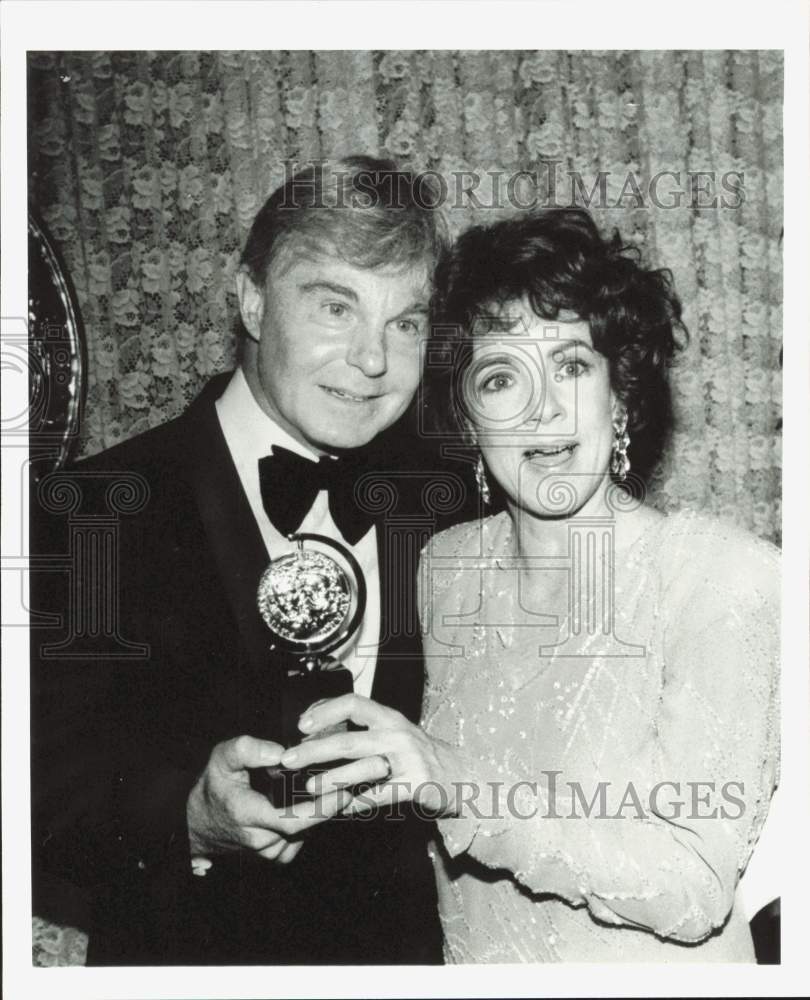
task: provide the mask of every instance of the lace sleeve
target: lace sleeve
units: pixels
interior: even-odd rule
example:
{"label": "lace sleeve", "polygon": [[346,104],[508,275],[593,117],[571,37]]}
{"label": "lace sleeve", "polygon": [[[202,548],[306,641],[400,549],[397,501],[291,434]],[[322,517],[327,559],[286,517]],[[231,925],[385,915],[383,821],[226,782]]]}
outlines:
{"label": "lace sleeve", "polygon": [[680,942],[699,942],[724,923],[733,905],[735,887],[759,834],[777,778],[778,742],[778,577],[772,564],[747,576],[742,590],[739,581],[728,587],[714,583],[693,587],[665,629],[662,691],[645,775],[635,770],[632,793],[624,794],[618,819],[612,804],[607,814],[597,808],[586,814],[585,803],[572,792],[553,788],[549,779],[502,790],[497,817],[482,817],[468,805],[460,817],[441,820],[438,826],[451,856],[464,852],[490,867],[509,870],[518,881],[534,892],[555,894],[576,906],[586,905],[595,918],[612,925],[631,925]]}

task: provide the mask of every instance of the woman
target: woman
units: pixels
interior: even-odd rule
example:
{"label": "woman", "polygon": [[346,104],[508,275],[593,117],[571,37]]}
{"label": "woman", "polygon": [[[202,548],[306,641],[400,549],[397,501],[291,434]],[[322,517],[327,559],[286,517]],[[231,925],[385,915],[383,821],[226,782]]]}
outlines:
{"label": "woman", "polygon": [[301,720],[304,733],[349,717],[368,731],[313,740],[298,747],[294,766],[349,757],[352,762],[311,780],[315,794],[340,783],[383,782],[356,797],[350,811],[409,798],[439,816],[434,855],[447,960],[452,962],[631,961],[754,961],[750,932],[734,894],[765,818],[777,773],[778,563],[775,549],[737,529],[688,511],[665,517],[642,502],[644,475],[659,455],[671,420],[666,370],[675,350],[681,310],[665,273],[647,270],[615,239],[606,243],[583,210],[560,210],[471,229],[460,238],[439,273],[440,320],[460,327],[451,371],[436,397],[478,450],[477,477],[485,503],[497,489],[505,509],[437,535],[423,555],[421,579],[427,682],[421,730],[388,709],[352,696],[312,707]]}

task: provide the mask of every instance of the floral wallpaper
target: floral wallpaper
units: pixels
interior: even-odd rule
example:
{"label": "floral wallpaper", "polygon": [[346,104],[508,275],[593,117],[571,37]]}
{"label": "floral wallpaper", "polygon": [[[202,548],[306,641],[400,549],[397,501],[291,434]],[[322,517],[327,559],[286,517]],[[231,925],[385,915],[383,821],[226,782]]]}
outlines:
{"label": "floral wallpaper", "polygon": [[[652,263],[672,269],[692,341],[674,376],[679,430],[653,488],[653,501],[664,510],[690,505],[718,512],[770,539],[779,538],[782,165],[782,61],[780,52],[267,51],[263,52],[133,52],[29,53],[29,162],[31,199],[62,250],[76,286],[89,341],[89,395],[80,452],[88,455],[179,414],[211,374],[233,367],[235,356],[233,275],[250,222],[267,195],[284,179],[284,162],[363,152],[394,157],[406,165],[437,171],[448,183],[447,209],[454,230],[515,207],[493,207],[484,194],[491,179],[529,172],[540,199],[588,203],[605,232],[618,225]],[[486,182],[469,194],[473,170]]]}

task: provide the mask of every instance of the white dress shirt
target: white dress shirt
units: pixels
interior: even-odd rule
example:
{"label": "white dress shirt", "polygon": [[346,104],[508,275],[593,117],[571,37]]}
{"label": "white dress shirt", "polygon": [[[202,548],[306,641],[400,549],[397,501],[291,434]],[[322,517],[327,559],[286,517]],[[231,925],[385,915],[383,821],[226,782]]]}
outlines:
{"label": "white dress shirt", "polygon": [[[255,399],[242,371],[238,367],[216,406],[219,421],[243,488],[267,550],[269,560],[294,551],[295,546],[276,529],[265,512],[261,496],[258,461],[271,453],[273,446],[283,447],[313,461],[318,461],[318,455],[283,429],[264,412]],[[336,527],[329,511],[328,495],[325,490],[319,493],[298,531],[321,534],[339,541],[353,553],[363,571],[367,586],[367,606],[360,628],[346,643],[332,654],[353,674],[355,692],[368,697],[371,691],[376,664],[380,627],[380,589],[376,529],[372,527],[356,545],[349,545]]]}

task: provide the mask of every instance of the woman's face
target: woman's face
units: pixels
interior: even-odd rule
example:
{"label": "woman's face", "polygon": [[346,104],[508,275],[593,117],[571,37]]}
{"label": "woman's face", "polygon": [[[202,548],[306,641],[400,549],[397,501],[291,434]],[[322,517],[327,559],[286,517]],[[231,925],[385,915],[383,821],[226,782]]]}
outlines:
{"label": "woman's face", "polygon": [[588,323],[574,318],[554,321],[539,318],[527,304],[516,302],[505,306],[486,334],[474,340],[472,360],[461,387],[468,419],[488,469],[513,504],[540,517],[566,517],[601,503],[607,481],[613,438],[612,418],[618,407],[610,386],[608,360],[594,350]]}

